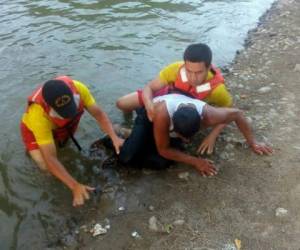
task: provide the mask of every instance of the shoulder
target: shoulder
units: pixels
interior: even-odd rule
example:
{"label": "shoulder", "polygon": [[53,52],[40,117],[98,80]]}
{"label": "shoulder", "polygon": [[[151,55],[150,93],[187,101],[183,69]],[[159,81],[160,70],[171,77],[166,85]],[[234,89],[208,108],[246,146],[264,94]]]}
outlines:
{"label": "shoulder", "polygon": [[89,91],[89,88],[86,86],[87,85],[77,80],[73,80],[74,85],[78,92],[81,94],[81,92],[84,92]]}
{"label": "shoulder", "polygon": [[46,115],[46,113],[42,106],[36,103],[32,103],[28,108],[28,109],[27,113],[31,115],[30,116],[38,117],[40,116],[44,116],[45,113]]}
{"label": "shoulder", "polygon": [[177,73],[179,69],[184,63],[183,61],[176,61],[164,67],[162,70],[167,70],[172,71]]}
{"label": "shoulder", "polygon": [[166,66],[160,71],[159,75],[160,81],[162,81],[164,83],[171,83],[175,81],[178,74],[178,72],[180,68],[183,64],[185,62],[181,61],[177,61],[177,62],[172,63]]}
{"label": "shoulder", "polygon": [[165,122],[169,122],[170,117],[168,113],[167,107],[165,101],[163,101],[155,103],[154,108],[154,120],[152,121],[159,121],[159,122],[163,121],[165,124]]}

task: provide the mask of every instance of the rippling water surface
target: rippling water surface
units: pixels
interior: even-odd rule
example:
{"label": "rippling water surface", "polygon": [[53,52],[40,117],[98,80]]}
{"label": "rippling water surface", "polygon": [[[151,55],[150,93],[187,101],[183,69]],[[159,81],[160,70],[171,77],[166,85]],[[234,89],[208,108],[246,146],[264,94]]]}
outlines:
{"label": "rippling water surface", "polygon": [[[70,208],[71,198],[69,191],[53,178],[40,173],[26,156],[21,145],[18,126],[21,115],[25,107],[26,97],[38,84],[59,74],[67,74],[88,84],[97,100],[110,115],[114,121],[122,121],[122,116],[114,106],[115,100],[120,96],[142,86],[159,72],[160,68],[174,60],[181,59],[184,48],[190,43],[202,41],[209,44],[214,51],[214,63],[220,66],[228,64],[233,58],[237,49],[241,49],[248,30],[255,26],[259,18],[274,0],[196,0],[173,0],[121,1],[47,0],[15,1],[1,0],[0,7],[0,101],[1,124],[0,167],[0,235],[1,249],[31,247],[37,249],[51,237],[48,228],[59,224],[61,220],[75,212]],[[68,164],[73,174],[83,181],[89,182],[92,173],[85,168],[94,169],[97,165],[97,161],[90,161],[86,156],[77,154],[73,147],[60,151],[63,161]],[[101,135],[93,121],[87,115],[81,125],[78,136],[85,147],[92,141]],[[119,178],[110,173],[104,173],[103,182]]]}

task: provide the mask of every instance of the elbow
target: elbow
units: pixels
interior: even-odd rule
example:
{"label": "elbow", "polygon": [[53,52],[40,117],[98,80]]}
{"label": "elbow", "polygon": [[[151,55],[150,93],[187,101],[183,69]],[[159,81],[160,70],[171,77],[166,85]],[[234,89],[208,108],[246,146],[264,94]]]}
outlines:
{"label": "elbow", "polygon": [[171,158],[170,157],[168,149],[164,148],[160,149],[158,149],[158,151],[159,155],[167,159]]}
{"label": "elbow", "polygon": [[231,115],[230,120],[231,121],[236,121],[240,119],[242,117],[244,117],[244,111],[243,111],[239,109],[234,109]]}

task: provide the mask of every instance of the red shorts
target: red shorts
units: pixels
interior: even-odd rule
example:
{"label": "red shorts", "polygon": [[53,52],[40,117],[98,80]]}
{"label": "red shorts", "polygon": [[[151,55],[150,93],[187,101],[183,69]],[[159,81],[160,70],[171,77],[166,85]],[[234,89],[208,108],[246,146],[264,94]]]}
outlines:
{"label": "red shorts", "polygon": [[[153,96],[156,97],[156,96],[160,96],[165,95],[169,93],[169,86],[165,86],[165,87],[155,92]],[[140,89],[138,90],[137,91],[139,104],[142,106],[144,106],[143,96],[142,94],[143,90]]]}
{"label": "red shorts", "polygon": [[28,152],[34,150],[38,149],[39,147],[33,134],[27,127],[23,122],[21,122],[20,127],[22,139],[26,149]]}

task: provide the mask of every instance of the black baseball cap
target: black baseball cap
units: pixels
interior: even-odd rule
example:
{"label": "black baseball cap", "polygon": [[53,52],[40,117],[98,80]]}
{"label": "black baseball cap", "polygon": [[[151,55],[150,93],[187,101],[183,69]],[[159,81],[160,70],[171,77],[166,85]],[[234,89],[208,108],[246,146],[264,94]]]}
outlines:
{"label": "black baseball cap", "polygon": [[42,90],[42,95],[47,104],[51,106],[58,114],[64,118],[73,118],[77,113],[77,108],[76,104],[74,100],[73,94],[71,90],[63,81],[59,80],[50,80],[45,83],[44,84]]}

